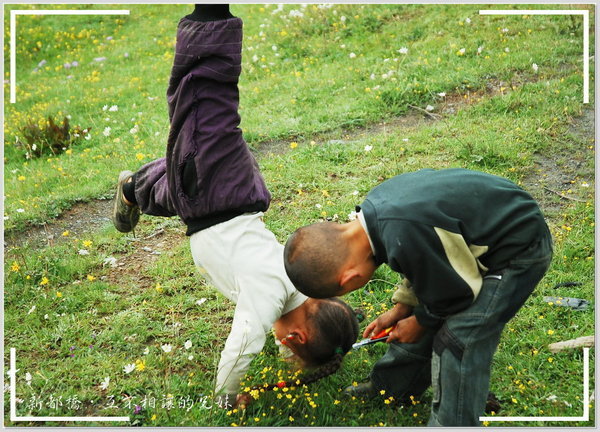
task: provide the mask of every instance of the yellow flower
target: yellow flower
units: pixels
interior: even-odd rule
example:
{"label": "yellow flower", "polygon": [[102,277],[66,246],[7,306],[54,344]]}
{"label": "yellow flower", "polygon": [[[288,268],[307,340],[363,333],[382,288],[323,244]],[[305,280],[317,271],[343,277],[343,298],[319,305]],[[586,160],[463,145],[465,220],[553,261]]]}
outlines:
{"label": "yellow flower", "polygon": [[161,283],[157,283],[157,284],[155,288],[158,293],[162,293],[163,290],[161,285],[159,284]]}
{"label": "yellow flower", "polygon": [[386,391],[385,390],[381,390],[380,393],[381,395],[385,395]]}
{"label": "yellow flower", "polygon": [[135,363],[136,363],[136,370],[141,371],[145,370],[146,366],[145,365],[145,361],[143,360],[138,359]]}
{"label": "yellow flower", "polygon": [[96,280],[96,277],[92,275],[87,275],[87,279],[90,281],[92,281]]}
{"label": "yellow flower", "polygon": [[56,291],[56,296],[59,298],[63,297],[62,296],[62,294],[59,290],[57,293]]}
{"label": "yellow flower", "polygon": [[293,149],[297,148],[298,144],[297,142],[293,142],[291,143],[290,144],[290,148]]}
{"label": "yellow flower", "polygon": [[19,181],[23,181],[26,180],[26,177],[21,175],[17,178]]}
{"label": "yellow flower", "polygon": [[156,413],[155,415],[154,413],[151,418],[152,421],[155,421],[157,417]]}
{"label": "yellow flower", "polygon": [[70,235],[70,232],[67,230],[63,232],[62,235],[62,236],[66,236],[65,237]]}
{"label": "yellow flower", "polygon": [[82,241],[84,242],[82,243],[84,247],[90,247],[92,245],[92,241],[88,240],[84,240],[86,241]]}
{"label": "yellow flower", "polygon": [[16,261],[12,263],[11,267],[11,271],[16,272],[18,272],[20,269],[20,267]]}
{"label": "yellow flower", "polygon": [[551,357],[549,357],[548,360],[548,362],[552,363],[554,359]]}
{"label": "yellow flower", "polygon": [[554,334],[554,330],[551,330],[551,329],[547,331],[548,336],[549,335],[553,335]]}
{"label": "yellow flower", "polygon": [[337,400],[334,400],[333,404],[336,405],[340,404],[341,402],[340,401],[336,399]]}
{"label": "yellow flower", "polygon": [[294,418],[291,416],[289,416],[289,420],[290,422],[294,422]]}
{"label": "yellow flower", "polygon": [[49,279],[48,278],[44,276],[41,281],[40,284],[41,285],[47,285],[49,283]]}

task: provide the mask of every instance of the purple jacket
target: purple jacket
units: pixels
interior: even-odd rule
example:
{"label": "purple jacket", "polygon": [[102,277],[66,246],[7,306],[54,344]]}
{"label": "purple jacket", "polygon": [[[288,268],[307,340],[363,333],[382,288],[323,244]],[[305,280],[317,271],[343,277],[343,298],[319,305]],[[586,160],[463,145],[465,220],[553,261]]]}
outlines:
{"label": "purple jacket", "polygon": [[247,212],[266,211],[271,198],[260,172],[256,161],[250,152],[239,128],[240,118],[238,113],[239,95],[237,84],[241,69],[242,21],[239,17],[218,21],[200,22],[184,17],[179,21],[175,57],[167,92],[171,125],[168,140],[166,159],[166,170],[169,205],[188,227],[187,235]]}

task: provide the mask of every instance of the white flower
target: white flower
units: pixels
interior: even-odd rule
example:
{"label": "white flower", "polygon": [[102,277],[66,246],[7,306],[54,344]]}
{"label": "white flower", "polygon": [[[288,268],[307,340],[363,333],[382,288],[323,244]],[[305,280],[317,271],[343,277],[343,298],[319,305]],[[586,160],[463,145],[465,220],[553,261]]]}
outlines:
{"label": "white flower", "polygon": [[278,49],[279,48],[275,45],[273,45],[272,48],[273,51],[277,51]]}
{"label": "white flower", "polygon": [[89,255],[89,251],[85,249],[80,249],[78,252],[78,254],[83,256],[85,255]]}
{"label": "white flower", "polygon": [[373,148],[374,147],[370,145],[366,145],[364,148],[364,151],[367,152],[371,151]]}
{"label": "white flower", "polygon": [[370,76],[370,79],[373,80],[377,77],[376,76],[373,72]]}
{"label": "white flower", "polygon": [[144,355],[148,355],[150,351],[148,346],[143,352]]}
{"label": "white flower", "polygon": [[505,33],[509,32],[509,29],[508,28],[504,28],[501,30],[504,34]]}
{"label": "white flower", "polygon": [[403,47],[399,49],[398,52],[402,54],[406,54],[408,53],[408,49],[407,47]]}
{"label": "white flower", "polygon": [[340,19],[341,22],[345,22],[347,18],[345,17],[347,16],[341,16]]}
{"label": "white flower", "polygon": [[314,206],[318,209],[321,209],[322,207],[322,205],[321,204],[317,204]]}
{"label": "white flower", "polygon": [[110,381],[110,377],[105,377],[103,381],[100,383],[100,387],[102,390],[106,390],[108,388]]}
{"label": "white flower", "polygon": [[137,126],[134,126],[131,130],[130,128],[130,133],[135,135],[138,131],[138,130]]}
{"label": "white flower", "polygon": [[290,17],[295,17],[302,18],[304,15],[304,13],[298,10],[291,10],[288,15]]}
{"label": "white flower", "polygon": [[438,93],[438,96],[443,97],[447,96],[446,95],[446,93],[445,92],[442,92]]}
{"label": "white flower", "polygon": [[193,355],[189,355],[188,358],[188,360],[191,360],[189,361],[193,360],[194,356]]}
{"label": "white flower", "polygon": [[28,315],[34,312],[36,308],[36,305],[33,305],[28,312]]}
{"label": "white flower", "polygon": [[344,49],[347,47],[345,46],[347,45],[343,44],[339,46],[341,47],[340,48]]}
{"label": "white flower", "polygon": [[19,213],[22,213],[26,211],[22,208],[19,208],[15,210]]}
{"label": "white flower", "polygon": [[253,54],[252,60],[253,62],[257,62],[259,59],[259,57],[255,54],[254,56]]}
{"label": "white flower", "polygon": [[36,151],[37,149],[37,145],[34,143],[31,148],[32,148],[32,151]]}
{"label": "white flower", "polygon": [[103,130],[103,135],[107,137],[110,135],[111,131],[111,127],[105,127],[104,132]]}
{"label": "white flower", "polygon": [[355,58],[356,56],[357,55],[353,52],[352,51],[349,55],[350,58]]}
{"label": "white flower", "polygon": [[483,50],[483,46],[479,46],[477,50],[477,53],[480,54],[481,54],[481,53]]}
{"label": "white flower", "polygon": [[47,314],[45,314],[44,317],[44,319],[47,319],[45,320],[49,319],[49,315]]}
{"label": "white flower", "polygon": [[103,265],[108,265],[113,268],[117,266],[117,259],[111,256],[111,257],[104,258]]}
{"label": "white flower", "polygon": [[434,109],[435,108],[431,105],[427,105],[425,109],[428,111],[433,111]]}
{"label": "white flower", "polygon": [[192,346],[192,342],[191,340],[187,340],[184,344],[184,348],[186,349],[190,349]]}
{"label": "white flower", "polygon": [[91,138],[91,134],[88,133],[84,138],[87,140],[90,140]]}
{"label": "white flower", "polygon": [[354,190],[352,193],[353,196],[357,196],[359,193],[359,191],[358,190]]}
{"label": "white flower", "polygon": [[507,46],[505,49],[505,53],[506,51],[507,53],[511,51],[510,50]]}
{"label": "white flower", "polygon": [[386,74],[382,74],[382,79],[387,79],[388,77],[388,75]]}
{"label": "white flower", "polygon": [[464,55],[466,51],[466,50],[465,48],[461,48],[459,51],[461,55]]}
{"label": "white flower", "polygon": [[535,62],[534,64],[533,62],[532,67],[535,73],[536,72],[537,74],[538,70],[538,66]]}
{"label": "white flower", "polygon": [[116,105],[112,105],[109,109],[110,112],[114,112],[118,111],[118,106]]}
{"label": "white flower", "polygon": [[126,374],[128,374],[134,370],[135,370],[136,366],[136,364],[134,363],[130,364],[125,365],[123,369]]}
{"label": "white flower", "polygon": [[357,217],[357,212],[355,211],[353,211],[348,214],[348,220],[350,221],[354,221]]}
{"label": "white flower", "polygon": [[25,379],[27,383],[27,385],[31,385],[32,377],[32,376],[28,371],[25,375]]}
{"label": "white flower", "polygon": [[166,353],[168,353],[172,351],[172,345],[170,344],[163,344],[165,345],[161,345],[161,349]]}
{"label": "white flower", "polygon": [[205,302],[206,302],[207,299],[206,298],[202,298],[196,301],[196,305],[200,306],[201,305]]}
{"label": "white flower", "polygon": [[471,19],[467,17],[465,20],[466,23],[469,24],[471,23]]}

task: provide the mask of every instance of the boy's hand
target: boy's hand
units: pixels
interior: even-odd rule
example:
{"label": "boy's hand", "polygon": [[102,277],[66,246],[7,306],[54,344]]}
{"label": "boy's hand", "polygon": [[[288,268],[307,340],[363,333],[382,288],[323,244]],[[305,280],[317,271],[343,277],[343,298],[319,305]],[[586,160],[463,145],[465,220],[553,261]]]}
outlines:
{"label": "boy's hand", "polygon": [[386,344],[395,341],[403,343],[415,343],[419,341],[423,335],[426,329],[426,327],[421,326],[414,315],[398,321],[394,329],[390,332]]}
{"label": "boy's hand", "polygon": [[401,303],[396,303],[394,307],[380,316],[369,324],[365,329],[363,333],[363,338],[367,338],[372,336],[389,327],[394,326],[398,322],[412,313],[412,307]]}

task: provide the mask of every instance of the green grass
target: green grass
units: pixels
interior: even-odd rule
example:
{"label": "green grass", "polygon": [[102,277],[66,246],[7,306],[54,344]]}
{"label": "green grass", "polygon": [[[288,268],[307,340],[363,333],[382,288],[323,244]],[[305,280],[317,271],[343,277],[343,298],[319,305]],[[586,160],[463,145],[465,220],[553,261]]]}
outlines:
{"label": "green grass", "polygon": [[[330,8],[290,5],[275,14],[276,6],[234,5],[231,10],[245,20],[244,69],[240,85],[242,125],[248,143],[261,151],[260,166],[274,199],[265,221],[282,242],[296,227],[326,218],[343,222],[373,186],[397,174],[426,167],[461,167],[482,170],[522,182],[532,173],[536,156],[557,149],[586,149],[589,144],[570,130],[571,121],[582,114],[581,25],[567,17],[479,16],[477,5],[335,5]],[[340,389],[367,376],[371,365],[386,350],[384,344],[348,354],[339,373],[307,387],[262,394],[246,411],[211,410],[211,390],[220,351],[229,329],[234,307],[197,274],[179,222],[143,217],[136,242],[108,227],[78,236],[68,235],[41,250],[27,245],[5,249],[5,347],[17,348],[19,415],[131,415],[131,424],[147,426],[417,426],[427,424],[430,394],[402,409],[384,401],[340,401]],[[76,202],[110,195],[117,174],[163,155],[168,129],[165,95],[177,21],[190,7],[178,5],[118,5],[131,11],[130,16],[96,18],[66,17],[19,17],[17,104],[5,104],[4,201],[5,229],[14,234],[55,217]],[[555,242],[555,259],[547,276],[506,330],[494,360],[491,389],[503,402],[501,416],[581,416],[582,350],[549,354],[547,344],[594,333],[594,308],[581,313],[542,302],[545,294],[594,299],[594,188],[581,187],[582,179],[574,174],[571,193],[586,202],[556,199],[561,206],[547,213]],[[71,115],[73,124],[91,128],[91,138],[58,157],[27,160],[13,142],[27,119],[41,120],[49,115]],[[344,300],[367,311],[367,323],[391,305],[389,299],[399,275],[381,267],[367,289],[350,293]],[[279,359],[271,339],[250,369],[245,385],[276,381],[296,373]],[[107,258],[132,259],[143,255],[144,238],[163,228],[176,246],[124,273],[104,263]],[[410,105],[445,113],[443,120],[385,127],[368,133],[364,128],[408,113]],[[592,426],[596,420],[585,422],[506,422],[490,426]],[[557,282],[580,281],[580,286],[553,289]],[[8,420],[8,396],[5,392],[6,424],[25,426]],[[62,64],[76,60],[80,65],[66,70]],[[303,18],[289,17],[290,10],[302,11]],[[106,376],[111,378],[106,391],[99,386]],[[269,152],[272,142],[287,151]],[[125,374],[123,367],[137,364],[135,371]],[[174,347],[168,354],[160,348],[167,343]],[[40,71],[32,72],[42,60],[48,61]],[[591,387],[595,382],[591,352]],[[118,408],[109,408],[112,395]],[[102,5],[77,6],[102,9]]]}

